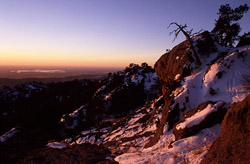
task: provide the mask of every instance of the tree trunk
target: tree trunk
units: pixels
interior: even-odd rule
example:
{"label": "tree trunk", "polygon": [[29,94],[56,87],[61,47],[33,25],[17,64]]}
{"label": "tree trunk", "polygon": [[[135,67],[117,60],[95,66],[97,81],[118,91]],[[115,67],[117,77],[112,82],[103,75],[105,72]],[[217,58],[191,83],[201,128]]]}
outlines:
{"label": "tree trunk", "polygon": [[193,42],[188,33],[185,31],[184,30],[180,25],[174,22],[175,25],[179,27],[180,31],[184,34],[187,40],[189,41],[190,47],[192,51],[192,53],[193,53],[195,58],[198,65],[201,65],[201,62],[197,54],[193,45]]}

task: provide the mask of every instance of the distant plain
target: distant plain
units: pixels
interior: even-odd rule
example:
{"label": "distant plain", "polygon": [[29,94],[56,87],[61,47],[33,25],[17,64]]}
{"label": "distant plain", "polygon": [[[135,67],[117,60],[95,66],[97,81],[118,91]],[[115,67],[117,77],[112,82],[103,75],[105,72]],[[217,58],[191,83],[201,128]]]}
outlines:
{"label": "distant plain", "polygon": [[91,67],[93,68],[87,67],[62,67],[56,66],[58,67],[50,66],[0,66],[0,89],[4,86],[13,87],[16,85],[21,84],[27,82],[35,81],[47,83],[48,82],[59,82],[72,80],[79,79],[100,79],[102,78],[110,72],[114,72],[119,70],[123,70],[120,68],[111,68]]}

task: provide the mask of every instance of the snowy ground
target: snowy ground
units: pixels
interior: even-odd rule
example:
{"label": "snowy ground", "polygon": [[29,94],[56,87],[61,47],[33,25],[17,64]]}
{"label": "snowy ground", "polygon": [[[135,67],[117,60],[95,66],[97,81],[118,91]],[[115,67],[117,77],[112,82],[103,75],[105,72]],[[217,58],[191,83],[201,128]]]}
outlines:
{"label": "snowy ground", "polygon": [[[242,88],[242,74],[250,74],[249,70],[250,60],[250,47],[242,47],[244,48],[233,49],[229,51],[228,56],[224,58],[221,62],[217,62],[213,64],[209,67],[204,64],[202,68],[195,70],[197,72],[190,76],[186,77],[182,83],[181,87],[175,90],[173,94],[176,95],[175,100],[176,103],[171,106],[174,107],[178,103],[180,106],[180,108],[184,108],[185,105],[187,109],[193,108],[205,101],[224,101],[230,104],[234,102],[242,101],[249,93]],[[210,59],[205,59],[208,64],[215,57],[217,53],[210,55]],[[189,103],[186,102],[186,97],[189,97]],[[221,47],[221,51],[223,50]]]}
{"label": "snowy ground", "polygon": [[[155,104],[163,99],[163,96],[160,97],[152,101],[148,104],[139,109],[133,114],[129,117],[114,121],[113,126],[104,127],[100,129],[94,128],[90,130],[82,131],[80,135],[74,138],[69,138],[64,141],[70,145],[77,144],[89,143],[96,144],[109,144],[110,149],[114,149],[115,152],[133,152],[137,151],[142,150],[145,145],[149,139],[149,138],[153,136],[157,128],[157,123],[161,118],[162,114],[162,110],[163,104],[155,108]],[[151,119],[147,116],[154,116]]]}
{"label": "snowy ground", "polygon": [[199,163],[202,159],[211,145],[215,140],[218,136],[220,132],[220,125],[216,124],[218,125],[213,126],[213,127],[202,130],[199,134],[186,138],[177,141],[172,144],[172,146],[168,146],[169,143],[174,140],[174,136],[172,132],[173,131],[165,132],[157,144],[152,147],[139,152],[131,153],[126,153],[122,155],[115,158],[115,160],[122,164],[145,164],[150,163],[159,164],[164,163],[169,164],[184,163],[182,162],[191,163]]}

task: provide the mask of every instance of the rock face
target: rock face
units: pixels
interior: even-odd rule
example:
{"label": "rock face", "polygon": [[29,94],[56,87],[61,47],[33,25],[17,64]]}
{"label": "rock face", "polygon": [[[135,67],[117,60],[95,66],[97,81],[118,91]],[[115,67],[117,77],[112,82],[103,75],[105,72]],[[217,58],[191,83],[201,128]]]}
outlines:
{"label": "rock face", "polygon": [[[193,42],[202,64],[199,66],[195,64],[193,55],[190,50],[190,46],[187,41],[181,43],[165,54],[155,63],[155,70],[159,78],[165,100],[165,104],[161,121],[155,135],[146,146],[147,147],[153,146],[163,134],[163,129],[167,122],[168,131],[172,129],[176,123],[182,119],[186,119],[185,112],[196,114],[197,110],[191,110],[199,105],[207,101],[223,101],[229,104],[243,100],[248,93],[246,92],[242,92],[242,74],[247,74],[245,66],[250,60],[249,49],[245,47],[240,47],[237,49],[230,49],[223,47],[216,43],[216,36],[209,32],[205,32],[192,38]],[[177,139],[192,135],[203,129],[202,126],[198,128],[199,124],[190,129],[188,128],[183,131],[175,129],[175,135],[178,136]],[[221,122],[225,113],[225,110],[219,111],[220,115],[213,121],[207,121],[209,117],[213,118],[214,113],[209,116],[205,119],[203,124],[207,127],[209,127],[213,124]]]}
{"label": "rock face", "polygon": [[173,132],[175,136],[175,140],[178,140],[183,138],[188,137],[197,133],[203,129],[208,128],[218,123],[220,123],[227,111],[226,104],[225,102],[216,102],[208,101],[198,105],[195,109],[191,109],[184,113],[180,120],[181,121],[178,121],[174,127]]}
{"label": "rock face", "polygon": [[156,62],[154,67],[160,81],[162,89],[163,95],[165,95],[165,104],[162,116],[162,118],[160,121],[159,125],[155,134],[145,146],[145,148],[151,147],[152,146],[157,143],[157,142],[163,133],[163,129],[166,124],[167,120],[171,124],[170,126],[174,124],[175,120],[174,114],[175,115],[179,115],[174,112],[171,113],[169,107],[173,98],[170,97],[171,92],[179,86],[179,82],[183,74],[188,74],[191,72],[187,69],[183,70],[183,66],[187,63],[190,63],[190,60],[193,61],[193,59],[189,58],[189,52],[185,50],[188,48],[188,42],[186,41],[173,48],[173,50],[162,55],[160,59]]}
{"label": "rock face", "polygon": [[[158,76],[161,83],[163,93],[166,95],[171,94],[172,91],[179,86],[178,84],[183,78],[183,77],[187,76],[191,74],[193,68],[197,66],[191,64],[195,63],[194,62],[194,58],[190,50],[190,46],[188,42],[189,41],[185,41],[174,47],[171,51],[166,53],[161,56],[155,64],[155,70]],[[196,40],[195,45],[199,53],[199,57],[206,56],[210,53],[215,52],[217,49],[214,44],[214,40],[212,38],[210,33],[206,31],[199,35],[202,39]]]}
{"label": "rock face", "polygon": [[215,163],[213,164],[226,163],[250,163],[250,107],[250,94],[242,102],[234,103],[225,116],[224,120],[223,120],[221,129],[221,133],[219,137],[213,144],[203,160],[201,164]]}
{"label": "rock face", "polygon": [[[165,97],[165,104],[161,121],[159,126],[154,137],[147,143],[145,147],[150,147],[157,143],[157,142],[163,133],[163,128],[168,122],[168,130],[172,129],[175,123],[179,120],[181,112],[179,107],[177,106],[172,109],[170,107],[174,99],[174,95],[171,93],[175,90],[180,86],[181,81],[183,81],[185,77],[191,75],[193,69],[199,66],[195,65],[194,58],[190,50],[190,46],[188,42],[189,41],[185,41],[174,47],[171,51],[166,53],[161,56],[159,60],[155,64],[155,70],[159,78],[162,89],[163,94]],[[195,43],[198,48],[200,55],[208,55],[201,50],[205,49],[207,50],[215,51],[214,43],[213,40],[208,32],[205,32],[200,35],[203,39]]]}
{"label": "rock face", "polygon": [[180,78],[184,75],[190,74],[190,69],[186,68],[183,69],[184,65],[193,61],[193,59],[191,56],[189,51],[185,51],[188,49],[189,45],[187,41],[185,41],[175,47],[168,53],[166,53],[160,57],[160,58],[155,64],[155,70],[161,82],[162,90],[164,94],[168,94],[172,92],[177,86],[178,88],[178,84],[177,80],[182,79]]}
{"label": "rock face", "polygon": [[[160,59],[156,62],[155,66],[155,70],[158,76],[161,83],[163,95],[165,95],[165,105],[163,113],[167,116],[163,117],[167,120],[163,120],[162,122],[164,125],[167,121],[170,130],[173,126],[179,120],[181,109],[177,106],[170,110],[170,106],[173,102],[173,98],[177,95],[173,95],[172,92],[178,88],[185,77],[189,76],[197,66],[194,61],[194,58],[190,50],[190,46],[187,40],[174,47],[169,53],[162,55]],[[195,41],[195,45],[199,53],[200,57],[204,56],[208,56],[208,52],[210,53],[216,51],[216,46],[215,48],[214,42],[209,32],[205,31],[198,37],[202,38]]]}
{"label": "rock face", "polygon": [[177,46],[173,48],[170,52],[163,54],[160,59],[156,62],[154,67],[160,81],[162,88],[163,95],[165,95],[165,104],[161,120],[156,132],[155,136],[151,138],[151,139],[145,146],[145,148],[150,147],[157,143],[157,142],[163,133],[163,129],[167,122],[169,123],[169,127],[171,128],[177,120],[177,118],[179,115],[179,111],[171,111],[169,107],[172,103],[173,97],[170,96],[172,91],[179,87],[180,80],[186,75],[190,75],[191,71],[188,65],[194,61],[190,54],[190,51],[186,51],[189,47],[188,41],[184,41]]}

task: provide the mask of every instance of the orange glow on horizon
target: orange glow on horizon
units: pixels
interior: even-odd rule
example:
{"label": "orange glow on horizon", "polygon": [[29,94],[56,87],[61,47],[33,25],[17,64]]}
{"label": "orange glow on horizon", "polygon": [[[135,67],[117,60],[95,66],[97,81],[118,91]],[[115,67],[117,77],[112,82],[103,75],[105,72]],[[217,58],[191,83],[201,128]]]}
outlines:
{"label": "orange glow on horizon", "polygon": [[[12,66],[16,65],[23,66],[58,66],[81,67],[116,67],[123,68],[127,66],[131,63],[141,64],[145,59],[146,58],[151,56],[149,55],[141,56],[129,57],[125,55],[104,54],[102,55],[98,54],[84,55],[77,53],[70,55],[63,53],[59,53],[55,54],[47,53],[46,54],[30,52],[26,53],[8,52],[2,52],[4,51],[0,52],[0,66]],[[149,65],[153,65],[155,61],[150,62],[152,63],[146,61]]]}

